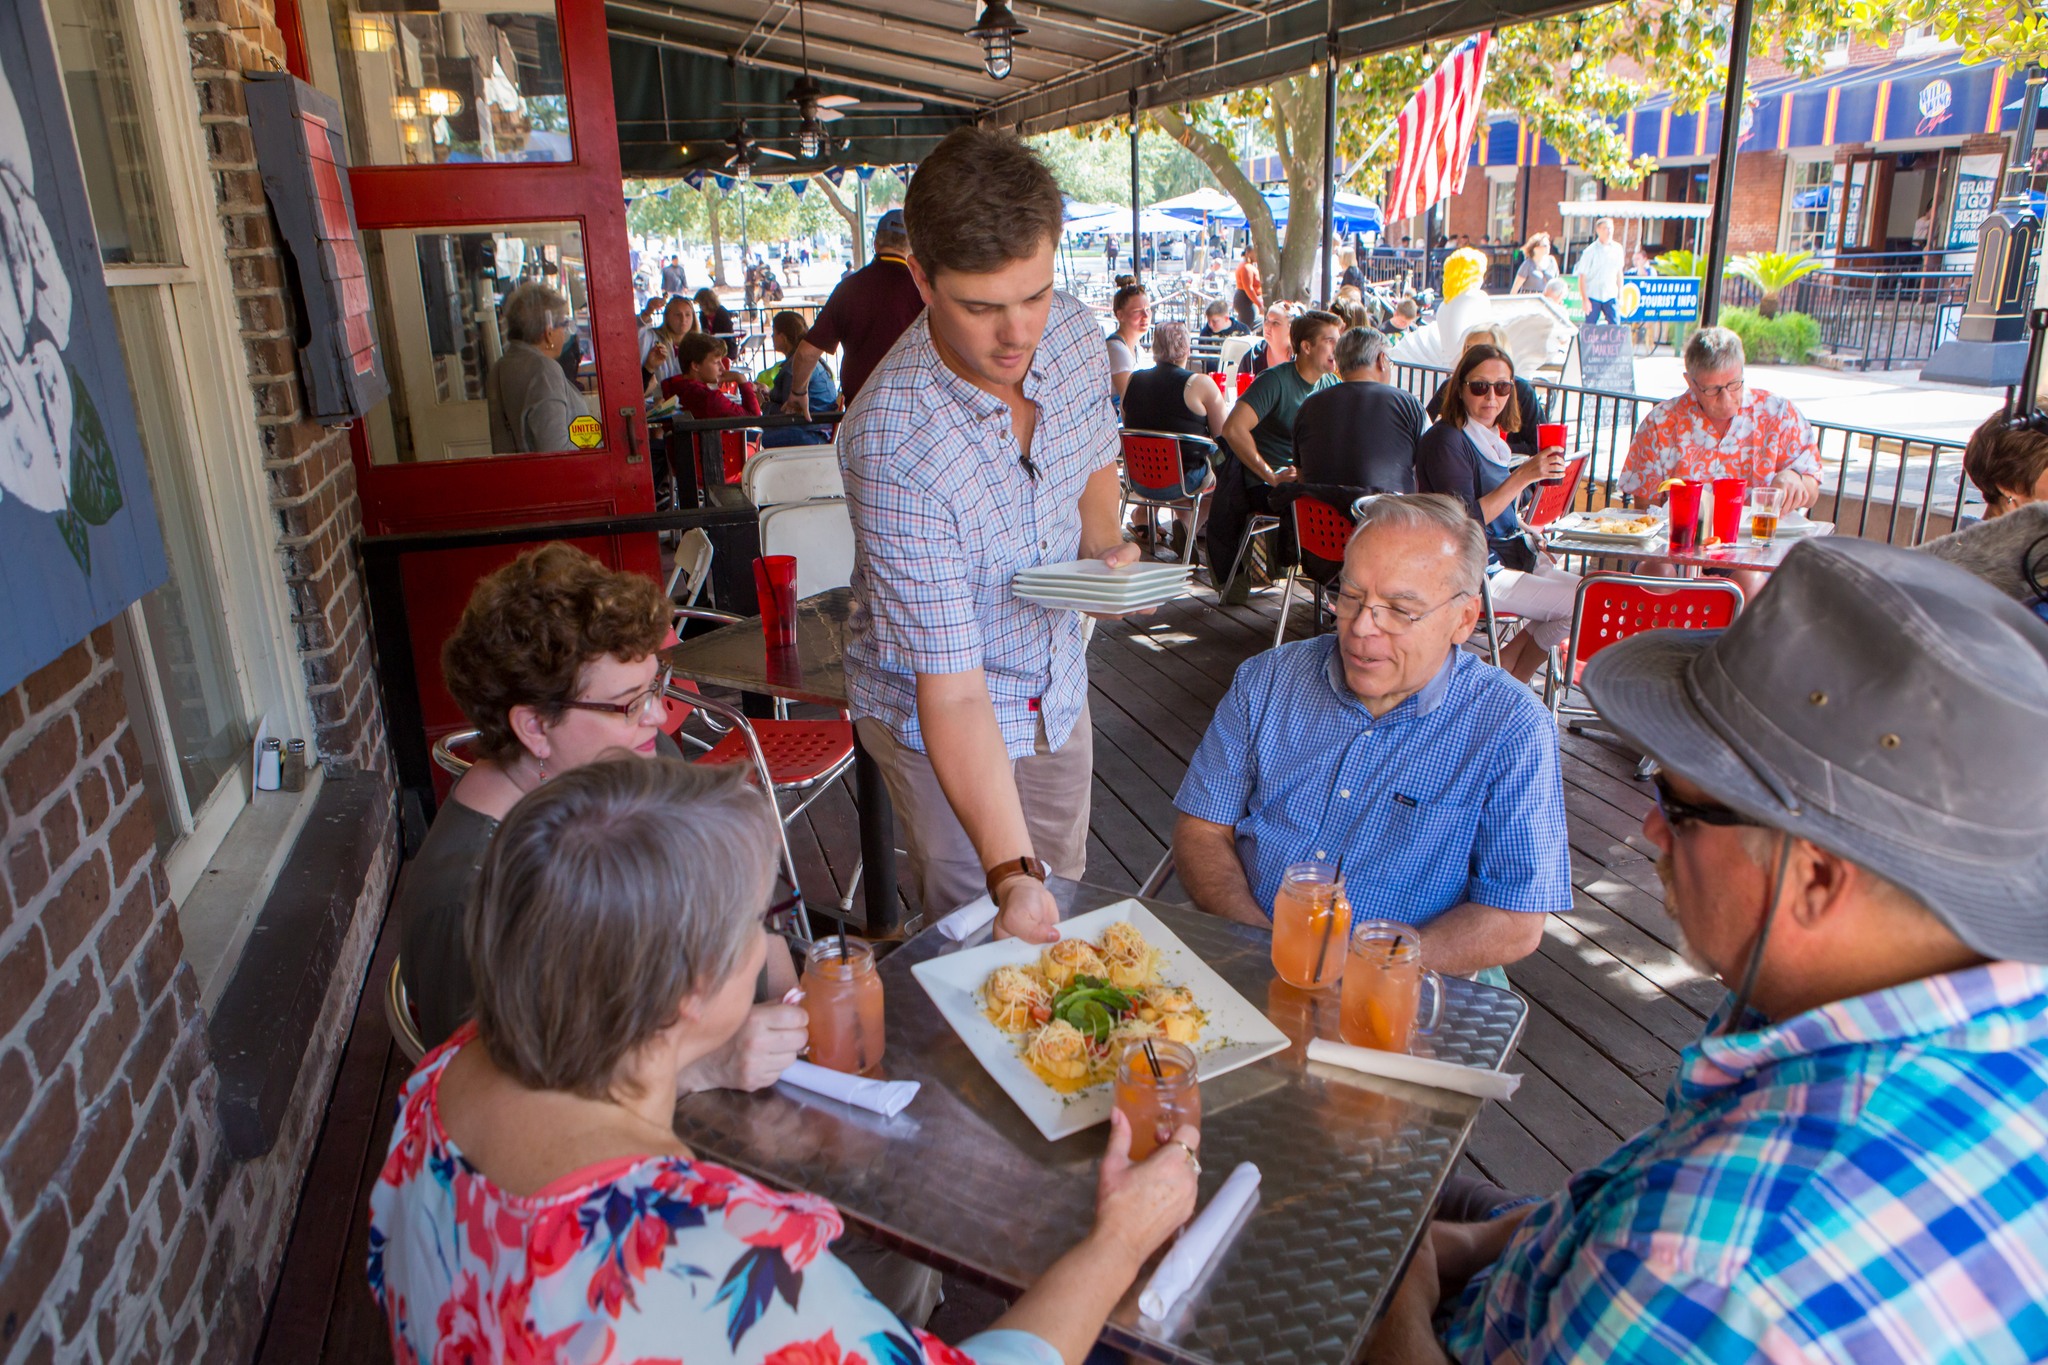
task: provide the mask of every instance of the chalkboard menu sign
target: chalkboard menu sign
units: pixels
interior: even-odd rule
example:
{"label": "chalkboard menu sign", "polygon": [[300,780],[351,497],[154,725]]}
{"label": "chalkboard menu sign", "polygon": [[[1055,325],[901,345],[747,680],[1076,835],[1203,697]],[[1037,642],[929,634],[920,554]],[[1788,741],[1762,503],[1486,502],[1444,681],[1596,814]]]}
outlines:
{"label": "chalkboard menu sign", "polygon": [[1633,395],[1635,388],[1633,341],[1630,328],[1621,325],[1588,323],[1579,328],[1578,339],[1583,384],[1586,388]]}
{"label": "chalkboard menu sign", "polygon": [[326,425],[357,419],[387,396],[389,389],[376,344],[369,283],[355,225],[339,108],[336,101],[284,72],[249,72],[246,96],[265,190],[288,250],[287,261],[306,339],[299,352],[309,415]]}

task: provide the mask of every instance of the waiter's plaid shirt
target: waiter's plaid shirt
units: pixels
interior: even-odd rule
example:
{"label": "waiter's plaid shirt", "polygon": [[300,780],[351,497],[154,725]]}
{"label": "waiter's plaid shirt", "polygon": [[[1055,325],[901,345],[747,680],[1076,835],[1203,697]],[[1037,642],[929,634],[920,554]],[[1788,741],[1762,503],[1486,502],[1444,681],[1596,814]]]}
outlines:
{"label": "waiter's plaid shirt", "polygon": [[1796,1362],[2015,1362],[2048,1360],[2048,967],[2001,961],[1842,1001],[1749,1032],[1703,1039],[1685,1051],[1662,1120],[1534,1210],[1491,1271],[1476,1278],[1453,1309],[1446,1344],[1459,1361]]}
{"label": "waiter's plaid shirt", "polygon": [[1036,479],[1021,466],[1008,405],[948,371],[933,348],[926,314],[913,323],[869,378],[839,429],[837,447],[855,531],[856,551],[846,656],[851,714],[881,720],[910,748],[924,750],[915,704],[915,676],[984,669],[1007,751],[1014,760],[1034,753],[1040,709],[1051,747],[1064,745],[1086,701],[1084,617],[1013,600],[1010,579],[1022,568],[1074,559],[1080,548],[1079,494],[1091,474],[1115,461],[1119,442],[1101,330],[1084,304],[1055,292],[1046,329],[1022,388],[1039,409],[1031,450]]}

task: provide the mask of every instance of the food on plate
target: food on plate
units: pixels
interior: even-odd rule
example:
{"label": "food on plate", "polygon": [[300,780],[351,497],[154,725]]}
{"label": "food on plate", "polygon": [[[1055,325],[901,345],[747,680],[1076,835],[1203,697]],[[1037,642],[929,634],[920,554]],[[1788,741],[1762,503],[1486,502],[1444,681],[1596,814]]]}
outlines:
{"label": "food on plate", "polygon": [[1061,939],[1042,952],[1039,967],[1045,981],[1056,992],[1067,986],[1073,978],[1079,975],[1106,977],[1107,969],[1095,946],[1082,939]]}
{"label": "food on plate", "polygon": [[1112,1080],[1117,1056],[1125,1043],[1162,1037],[1191,1045],[1199,1040],[1205,1017],[1188,987],[1157,981],[1158,954],[1134,925],[1122,921],[1110,926],[1098,945],[1083,939],[1064,939],[1044,951],[1036,964],[999,966],[983,983],[978,996],[984,1013],[1000,1030],[1020,1039],[1024,1062],[1047,1084],[1064,1094]]}

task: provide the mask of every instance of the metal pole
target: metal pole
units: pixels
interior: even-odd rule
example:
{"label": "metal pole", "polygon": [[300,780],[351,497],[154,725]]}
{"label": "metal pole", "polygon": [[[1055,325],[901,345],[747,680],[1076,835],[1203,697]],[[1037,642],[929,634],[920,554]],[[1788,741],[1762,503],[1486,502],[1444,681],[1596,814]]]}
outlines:
{"label": "metal pole", "polygon": [[1320,252],[1322,263],[1322,300],[1327,307],[1334,299],[1332,235],[1334,223],[1335,153],[1337,107],[1338,32],[1333,20],[1326,42],[1324,82],[1321,237]]}
{"label": "metal pole", "polygon": [[867,264],[868,240],[866,180],[859,177],[856,169],[856,212],[857,222],[852,250],[852,259],[856,269]]}
{"label": "metal pole", "polygon": [[1134,86],[1129,95],[1130,111],[1129,137],[1130,141],[1132,238],[1130,260],[1133,283],[1143,284],[1141,242],[1139,228],[1141,210],[1138,90]]}
{"label": "metal pole", "polygon": [[1717,323],[1721,297],[1722,275],[1726,265],[1729,222],[1733,205],[1733,189],[1742,118],[1743,98],[1753,14],[1753,0],[1735,0],[1726,86],[1724,91],[1723,118],[1715,176],[1715,189],[1705,277],[1702,283],[1700,321],[1703,326]]}

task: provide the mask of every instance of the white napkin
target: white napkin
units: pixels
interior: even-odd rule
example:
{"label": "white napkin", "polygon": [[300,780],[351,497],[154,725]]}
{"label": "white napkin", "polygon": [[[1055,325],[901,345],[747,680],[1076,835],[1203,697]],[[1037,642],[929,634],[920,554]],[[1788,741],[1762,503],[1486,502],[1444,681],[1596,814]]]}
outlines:
{"label": "white napkin", "polygon": [[940,920],[935,927],[941,935],[956,942],[961,941],[975,933],[992,921],[998,912],[993,899],[985,894]]}
{"label": "white napkin", "polygon": [[920,1087],[919,1082],[875,1080],[828,1069],[800,1060],[792,1062],[780,1078],[783,1083],[889,1117],[897,1115],[914,1099]]}
{"label": "white napkin", "polygon": [[1353,1046],[1318,1037],[1307,1044],[1307,1059],[1319,1061],[1369,1074],[1487,1099],[1507,1101],[1519,1086],[1521,1076],[1388,1051]]}
{"label": "white napkin", "polygon": [[1261,1175],[1255,1164],[1246,1161],[1236,1167],[1208,1206],[1187,1225],[1170,1251],[1164,1257],[1139,1297],[1139,1308],[1145,1317],[1162,1322],[1182,1298],[1188,1293],[1217,1254],[1241,1212],[1257,1192]]}

